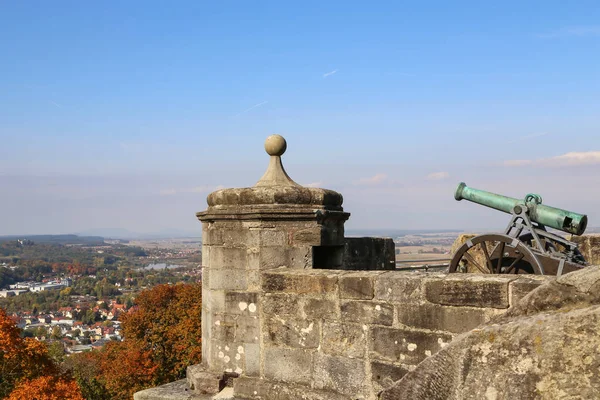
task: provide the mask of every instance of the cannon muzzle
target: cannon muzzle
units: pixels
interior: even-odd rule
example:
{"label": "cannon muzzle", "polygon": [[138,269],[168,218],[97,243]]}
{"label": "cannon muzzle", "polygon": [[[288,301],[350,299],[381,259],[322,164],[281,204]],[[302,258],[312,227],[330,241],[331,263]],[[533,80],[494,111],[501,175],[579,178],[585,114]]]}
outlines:
{"label": "cannon muzzle", "polygon": [[530,220],[542,225],[556,229],[570,234],[580,235],[585,232],[587,225],[587,216],[561,209],[543,205],[541,196],[533,194],[529,194],[522,200],[496,194],[468,187],[464,182],[461,182],[456,189],[454,197],[458,201],[465,199],[472,202],[510,214],[514,211],[518,214],[522,211],[517,207],[526,207]]}

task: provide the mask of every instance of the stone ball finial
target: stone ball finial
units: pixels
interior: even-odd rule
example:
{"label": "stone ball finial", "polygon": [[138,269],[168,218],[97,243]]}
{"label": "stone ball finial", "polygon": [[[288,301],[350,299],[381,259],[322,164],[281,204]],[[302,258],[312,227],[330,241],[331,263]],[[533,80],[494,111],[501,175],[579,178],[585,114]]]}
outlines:
{"label": "stone ball finial", "polygon": [[270,156],[281,156],[285,153],[287,146],[286,139],[282,136],[277,134],[273,134],[266,138],[264,146],[266,151]]}

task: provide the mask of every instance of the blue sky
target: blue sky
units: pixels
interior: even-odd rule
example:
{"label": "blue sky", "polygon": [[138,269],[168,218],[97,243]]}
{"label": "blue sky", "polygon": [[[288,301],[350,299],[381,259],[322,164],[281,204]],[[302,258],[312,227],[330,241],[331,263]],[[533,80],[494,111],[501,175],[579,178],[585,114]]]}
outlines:
{"label": "blue sky", "polygon": [[600,5],[597,1],[411,2],[183,2],[16,2],[0,1],[0,234],[71,232],[110,227],[149,232],[165,229],[200,230],[193,214],[205,208],[205,196],[218,186],[252,186],[261,175],[268,161],[261,147],[265,137],[278,132],[287,138],[286,168],[295,181],[339,190],[344,194],[346,209],[352,213],[348,228],[430,229],[435,228],[492,229],[503,227],[506,217],[452,199],[457,182],[518,197],[532,191],[543,193],[547,203],[589,214],[592,226],[600,226]]}

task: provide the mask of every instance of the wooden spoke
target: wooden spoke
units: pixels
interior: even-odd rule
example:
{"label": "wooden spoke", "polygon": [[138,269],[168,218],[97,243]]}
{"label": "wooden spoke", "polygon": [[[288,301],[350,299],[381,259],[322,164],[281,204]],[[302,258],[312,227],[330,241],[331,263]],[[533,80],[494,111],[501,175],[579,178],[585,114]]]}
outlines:
{"label": "wooden spoke", "polygon": [[495,272],[494,271],[493,265],[487,248],[486,242],[481,242],[480,245],[483,251],[486,261],[487,266],[490,272],[491,273]]}
{"label": "wooden spoke", "polygon": [[496,268],[496,272],[498,275],[501,271],[501,270],[506,243],[502,242],[498,245],[500,246],[500,250],[499,254],[498,263]]}
{"label": "wooden spoke", "polygon": [[483,269],[477,261],[467,252],[463,255],[468,259],[468,261],[477,267],[481,272],[485,274],[489,274],[490,272],[490,271]]}
{"label": "wooden spoke", "polygon": [[519,261],[520,261],[524,258],[524,254],[520,254],[520,256],[516,258],[515,259],[511,264],[505,271],[506,274],[509,274],[514,267],[515,269],[515,274],[518,274],[518,268],[515,268],[515,267]]}

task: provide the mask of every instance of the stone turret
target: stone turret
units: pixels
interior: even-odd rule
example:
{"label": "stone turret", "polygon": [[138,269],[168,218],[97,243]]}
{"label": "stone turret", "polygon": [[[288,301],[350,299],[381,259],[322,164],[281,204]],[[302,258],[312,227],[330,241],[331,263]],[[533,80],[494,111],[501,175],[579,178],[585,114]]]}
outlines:
{"label": "stone turret", "polygon": [[344,223],[350,215],[342,209],[343,195],[331,190],[303,187],[292,180],[284,169],[281,158],[287,147],[285,139],[278,134],[267,137],[265,148],[270,157],[269,165],[263,176],[253,187],[217,190],[207,197],[208,209],[196,215],[202,223],[203,255],[203,366],[206,371],[259,376],[261,361],[259,307],[260,275],[262,271],[280,267],[296,269],[325,268],[338,268],[342,265],[344,250]]}

